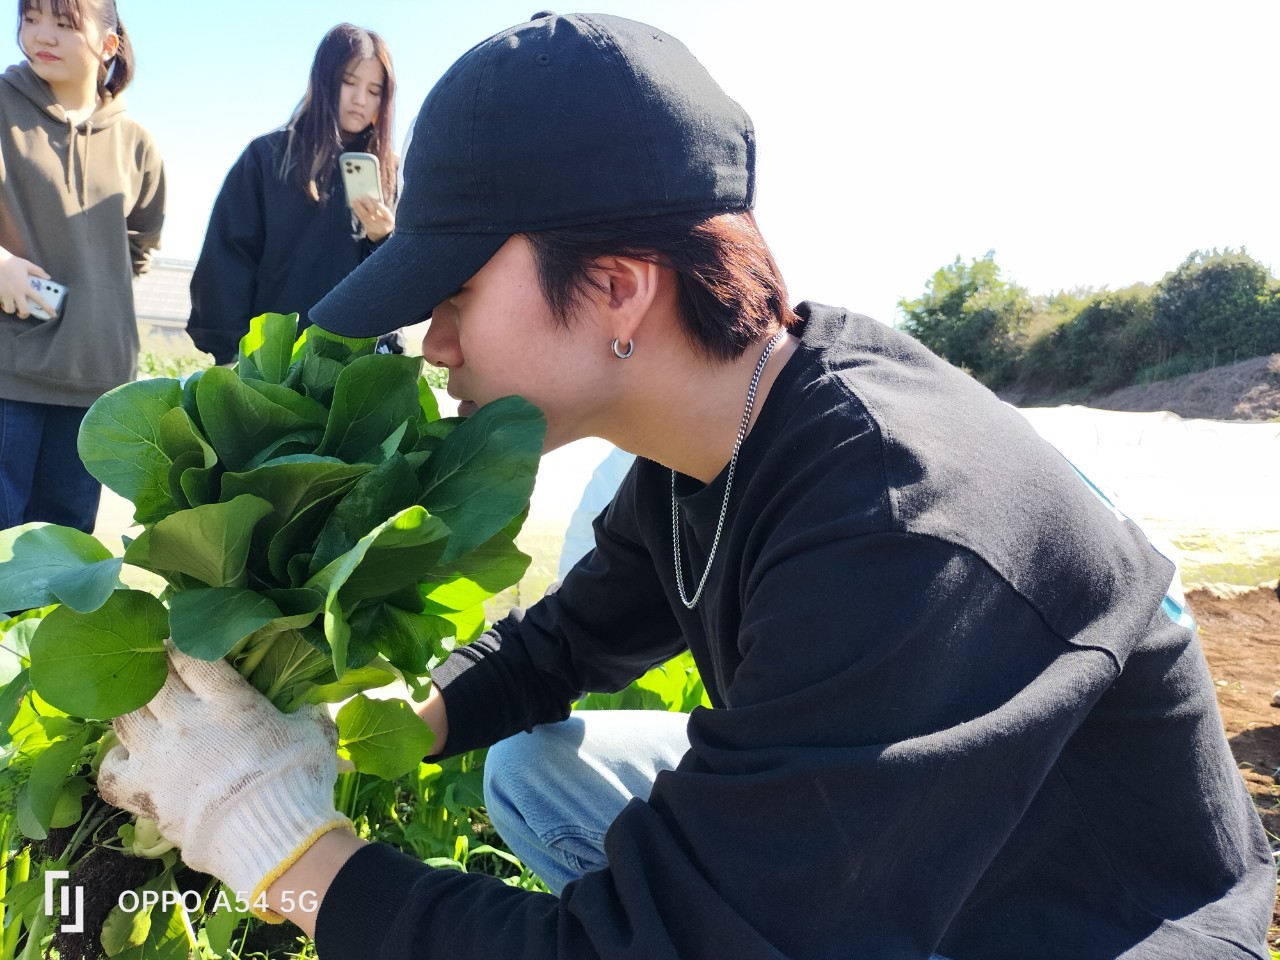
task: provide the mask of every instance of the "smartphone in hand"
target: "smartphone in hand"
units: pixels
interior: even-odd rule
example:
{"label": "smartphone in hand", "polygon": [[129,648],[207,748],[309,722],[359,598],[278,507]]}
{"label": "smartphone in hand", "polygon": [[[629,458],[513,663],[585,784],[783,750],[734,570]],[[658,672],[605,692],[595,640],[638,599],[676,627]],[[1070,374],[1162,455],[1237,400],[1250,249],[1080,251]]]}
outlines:
{"label": "smartphone in hand", "polygon": [[382,200],[381,180],[378,158],[373,154],[357,152],[343,152],[338,158],[346,194],[347,206],[352,206],[356,197],[367,196],[376,200]]}
{"label": "smartphone in hand", "polygon": [[53,312],[48,312],[36,305],[34,301],[28,298],[31,316],[47,321],[55,319],[59,316],[67,290],[63,284],[29,275],[28,280],[30,286],[36,293],[40,294],[51,307]]}

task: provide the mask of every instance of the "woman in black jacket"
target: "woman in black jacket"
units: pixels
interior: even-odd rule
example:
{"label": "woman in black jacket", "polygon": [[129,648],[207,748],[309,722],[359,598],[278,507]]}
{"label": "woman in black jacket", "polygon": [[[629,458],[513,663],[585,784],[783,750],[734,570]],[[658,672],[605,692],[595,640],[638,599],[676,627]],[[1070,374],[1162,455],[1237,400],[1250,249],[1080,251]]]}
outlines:
{"label": "woman in black jacket", "polygon": [[[396,82],[390,55],[380,35],[345,23],[332,28],[317,47],[305,94],[286,127],[252,140],[228,174],[213,209],[203,246],[190,286],[192,307],[187,329],[195,345],[223,364],[233,360],[251,318],[265,312],[298,313],[300,329],[309,324],[308,310],[369,255],[394,229],[397,160],[390,144]],[[356,197],[349,205],[339,173],[339,155],[345,151],[366,152],[378,158],[382,198]],[[394,333],[384,340],[399,343]]]}

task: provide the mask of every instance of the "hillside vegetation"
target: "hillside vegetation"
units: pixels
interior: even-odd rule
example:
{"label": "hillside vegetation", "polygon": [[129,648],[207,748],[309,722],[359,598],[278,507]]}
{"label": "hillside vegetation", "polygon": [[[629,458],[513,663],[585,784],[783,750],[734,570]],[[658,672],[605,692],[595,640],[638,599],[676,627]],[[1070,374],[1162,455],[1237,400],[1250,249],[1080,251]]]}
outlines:
{"label": "hillside vegetation", "polygon": [[1079,290],[1036,295],[1002,278],[993,251],[966,263],[960,258],[934,272],[919,299],[899,301],[901,328],[993,389],[1023,397],[1056,398],[1058,402],[1087,402],[1125,387],[1143,386],[1247,359],[1280,353],[1280,283],[1267,267],[1240,250],[1194,251],[1175,269],[1153,284],[1138,284],[1119,290]]}

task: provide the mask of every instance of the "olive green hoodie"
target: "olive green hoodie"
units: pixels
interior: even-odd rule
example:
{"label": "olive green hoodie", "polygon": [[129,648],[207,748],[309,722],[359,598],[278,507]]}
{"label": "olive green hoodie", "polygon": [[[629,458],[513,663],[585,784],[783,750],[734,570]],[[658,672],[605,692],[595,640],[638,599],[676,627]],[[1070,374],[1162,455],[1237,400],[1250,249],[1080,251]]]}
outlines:
{"label": "olive green hoodie", "polygon": [[126,115],[123,97],[107,98],[88,118],[75,125],[26,62],[0,73],[0,247],[43,268],[68,291],[60,316],[51,322],[0,313],[0,398],[87,408],[103,393],[134,378],[139,344],[131,278],[147,269],[151,250],[157,246],[164,215],[164,178],[162,160],[148,132]]}

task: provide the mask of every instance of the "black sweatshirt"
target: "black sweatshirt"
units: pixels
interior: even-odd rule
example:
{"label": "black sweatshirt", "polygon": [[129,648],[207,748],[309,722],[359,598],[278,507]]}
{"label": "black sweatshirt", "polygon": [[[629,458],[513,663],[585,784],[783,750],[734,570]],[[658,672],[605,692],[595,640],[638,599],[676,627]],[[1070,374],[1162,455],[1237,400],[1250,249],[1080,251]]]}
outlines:
{"label": "black sweatshirt", "polygon": [[[689,645],[715,706],[690,715],[690,749],[677,770],[659,774],[649,802],[631,801],[605,837],[610,866],[568,885],[560,898],[514,890],[490,878],[430,869],[382,845],[362,850],[341,870],[322,905],[316,939],[321,958],[744,960],[771,958],[893,958],[1129,960],[1262,960],[1276,881],[1269,847],[1225,740],[1210,679],[1190,619],[1166,593],[1174,571],[1132,523],[1113,513],[1016,411],[906,337],[865,318],[805,303],[801,345],[780,373],[740,454],[726,528],[700,606],[687,612],[676,596],[671,537],[670,472],[640,459],[597,524],[597,546],[551,595],[457,652],[435,672],[448,708],[453,753],[562,717],[581,691],[612,690]],[[720,511],[724,475],[707,486],[679,478],[687,581],[700,575]]]}
{"label": "black sweatshirt", "polygon": [[341,178],[334,169],[332,196],[323,204],[310,199],[293,180],[281,177],[280,165],[289,133],[281,129],[253,140],[228,172],[213,208],[201,252],[190,283],[191,311],[186,328],[194,344],[223,364],[234,358],[251,319],[265,312],[299,313],[299,330],[309,325],[308,311],[376,249],[346,204]]}

